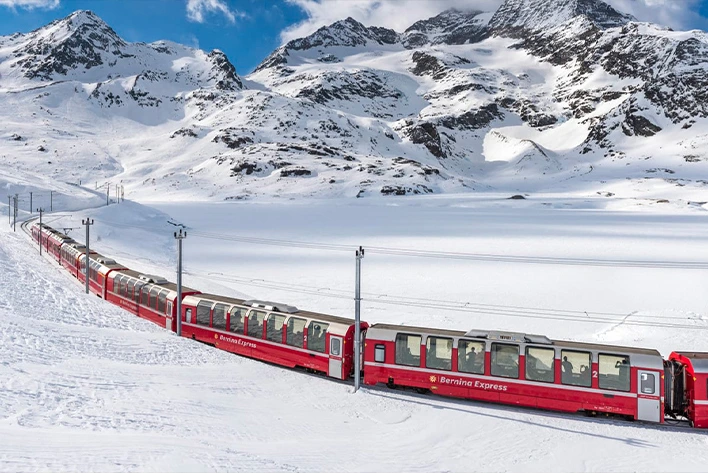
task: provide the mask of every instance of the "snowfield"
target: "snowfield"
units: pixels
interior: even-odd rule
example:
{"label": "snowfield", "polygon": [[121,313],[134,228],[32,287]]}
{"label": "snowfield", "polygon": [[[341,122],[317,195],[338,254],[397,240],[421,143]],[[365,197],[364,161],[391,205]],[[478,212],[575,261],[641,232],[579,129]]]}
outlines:
{"label": "snowfield", "polygon": [[[351,385],[242,358],[178,337],[96,298],[38,252],[26,236],[0,229],[0,371],[0,470],[5,471],[581,471],[705,471],[708,436],[702,431],[499,406],[368,387],[354,396]],[[212,234],[370,247],[390,247],[487,254],[687,262],[708,261],[704,212],[648,210],[600,211],[592,201],[546,198],[512,201],[490,195],[473,198],[436,198],[391,200],[190,204],[162,203],[147,207],[128,202],[87,211],[47,215],[44,221],[57,227],[77,227],[70,235],[81,240],[80,218],[95,217],[91,246],[133,268],[174,278],[176,224],[185,225],[189,235],[185,243],[185,284],[207,291],[289,302],[301,308],[348,315],[353,313],[354,252],[283,247],[200,237]],[[560,338],[654,347],[667,356],[673,349],[708,350],[705,281],[707,270],[548,265],[397,257],[368,252],[363,262],[363,318],[373,322],[394,322],[454,328],[508,329]],[[476,312],[384,304],[375,299],[396,298],[467,302]],[[610,320],[600,323],[581,320],[602,313]],[[527,309],[514,314],[512,305]]]}
{"label": "snowfield", "polygon": [[[176,230],[184,228],[184,285],[208,293],[281,302],[307,310],[353,317],[355,249],[363,246],[362,320],[455,329],[508,330],[570,340],[654,348],[666,357],[673,351],[708,351],[708,198],[708,107],[705,100],[708,39],[703,32],[676,32],[633,21],[595,0],[507,0],[497,14],[449,10],[399,33],[344,19],[278,49],[245,79],[218,49],[209,53],[169,42],[127,43],[92,12],[80,11],[31,33],[0,37],[0,213],[8,216],[8,196],[18,194],[21,220],[41,206],[45,223],[83,242],[82,218],[92,218],[91,248],[141,272],[176,280]],[[185,339],[89,295],[21,232],[0,224],[0,472],[58,471],[455,472],[480,471],[707,471],[708,432],[677,425],[662,426],[455,400],[375,386],[354,393],[351,384],[246,359]],[[124,186],[126,202],[106,206],[115,199],[116,184]]]}

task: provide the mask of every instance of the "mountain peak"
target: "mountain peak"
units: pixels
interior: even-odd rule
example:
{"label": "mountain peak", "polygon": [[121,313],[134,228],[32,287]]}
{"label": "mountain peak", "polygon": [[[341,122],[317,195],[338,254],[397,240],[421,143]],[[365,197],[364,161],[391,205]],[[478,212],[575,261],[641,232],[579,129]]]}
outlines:
{"label": "mountain peak", "polygon": [[341,20],[330,25],[321,27],[313,34],[305,38],[298,39],[291,41],[286,45],[286,49],[301,50],[322,46],[326,47],[333,46],[365,46],[369,41],[381,44],[392,44],[398,41],[398,34],[394,31],[389,29],[377,27],[368,27],[351,17]]}
{"label": "mountain peak", "polygon": [[419,47],[425,44],[449,44],[454,45],[477,42],[482,39],[489,16],[480,10],[462,10],[453,8],[445,11],[434,17],[424,20],[417,21],[406,30],[403,36],[403,41],[406,47],[411,48]]}
{"label": "mountain peak", "polygon": [[608,4],[601,0],[505,0],[489,22],[489,28],[495,34],[517,36],[527,31],[537,31],[551,28],[579,16],[583,16],[597,27],[603,29],[621,26],[631,21],[635,21],[634,17],[619,12]]}
{"label": "mountain peak", "polygon": [[80,68],[89,69],[104,63],[105,56],[123,56],[122,50],[128,45],[104,21],[92,12],[87,10],[79,10],[60,20],[55,21],[44,27],[29,33],[20,48],[12,52],[17,57],[24,57],[19,63],[26,77],[50,80],[57,75],[65,75],[70,70]]}

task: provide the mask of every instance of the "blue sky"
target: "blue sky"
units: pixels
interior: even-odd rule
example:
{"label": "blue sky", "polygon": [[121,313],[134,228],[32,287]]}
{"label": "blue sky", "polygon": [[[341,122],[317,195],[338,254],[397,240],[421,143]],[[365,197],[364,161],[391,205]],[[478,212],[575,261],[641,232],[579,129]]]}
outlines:
{"label": "blue sky", "polygon": [[[430,17],[448,8],[472,7],[489,11],[494,11],[503,0],[0,0],[0,35],[7,35],[17,32],[28,32],[80,9],[92,10],[102,18],[125,40],[149,42],[166,39],[207,50],[220,49],[225,52],[240,74],[248,74],[269,54],[286,40],[307,35],[320,26],[351,16],[368,25],[386,26],[401,31],[417,20]],[[708,0],[605,0],[619,10],[632,14],[640,20],[658,23],[677,29],[708,29]]]}

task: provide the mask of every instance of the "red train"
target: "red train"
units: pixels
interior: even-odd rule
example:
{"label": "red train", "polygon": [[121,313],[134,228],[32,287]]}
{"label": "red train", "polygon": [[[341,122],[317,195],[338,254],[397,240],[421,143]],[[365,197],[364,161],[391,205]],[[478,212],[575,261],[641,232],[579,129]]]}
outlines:
{"label": "red train", "polygon": [[[537,408],[555,411],[618,415],[645,422],[664,423],[666,418],[686,418],[694,428],[708,428],[708,353],[674,352],[665,361],[657,350],[555,340],[539,335],[479,330],[461,331],[361,322],[364,383],[370,385],[382,383],[394,388],[403,387],[446,396]],[[263,301],[235,299],[182,287],[182,335],[234,353],[292,368],[299,367],[321,373],[345,381],[354,375],[354,319],[303,311],[289,305]],[[163,278],[141,274],[95,252],[89,254],[89,289],[98,296],[171,331],[176,331],[177,286]],[[47,253],[77,279],[84,282],[85,246],[45,225],[34,224],[31,229],[32,237]]]}

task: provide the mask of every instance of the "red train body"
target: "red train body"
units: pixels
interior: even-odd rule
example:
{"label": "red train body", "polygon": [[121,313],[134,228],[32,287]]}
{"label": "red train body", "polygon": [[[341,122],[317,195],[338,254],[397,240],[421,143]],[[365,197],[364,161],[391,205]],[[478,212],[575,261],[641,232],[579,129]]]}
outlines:
{"label": "red train body", "polygon": [[[606,413],[649,422],[663,423],[666,417],[686,417],[694,427],[708,428],[708,353],[673,352],[667,361],[656,350],[553,340],[536,335],[476,330],[465,332],[430,328],[376,324],[361,322],[364,384],[372,385],[383,383],[391,387],[408,387],[445,396],[566,412]],[[335,379],[346,380],[354,374],[354,319],[303,311],[284,304],[224,297],[182,287],[182,335],[233,353],[291,368],[298,367],[322,373]],[[89,255],[89,285],[92,293],[136,315],[175,332],[177,319],[177,286],[163,278],[141,274],[93,251]],[[33,224],[31,238],[80,282],[85,282],[85,246],[45,225]]]}

